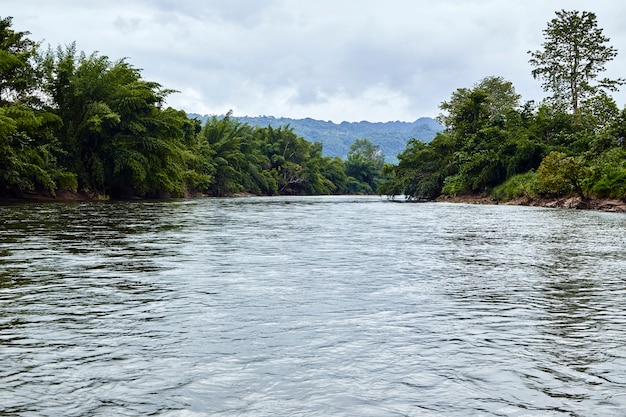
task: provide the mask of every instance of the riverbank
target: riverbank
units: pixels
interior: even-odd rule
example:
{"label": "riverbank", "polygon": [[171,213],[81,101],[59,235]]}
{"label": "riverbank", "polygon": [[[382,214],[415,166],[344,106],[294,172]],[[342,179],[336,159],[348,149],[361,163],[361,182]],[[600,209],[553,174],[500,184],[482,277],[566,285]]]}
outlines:
{"label": "riverbank", "polygon": [[594,198],[584,201],[577,197],[551,198],[525,197],[503,202],[494,199],[490,197],[484,197],[472,195],[453,196],[445,196],[439,197],[434,201],[443,202],[447,202],[477,204],[497,204],[527,206],[553,208],[558,208],[588,210],[595,210],[600,211],[626,213],[626,202],[615,199],[604,199]]}
{"label": "riverbank", "polygon": [[0,195],[0,203],[5,202],[11,203],[26,202],[60,202],[83,201],[95,201],[108,200],[108,197],[92,193],[83,192],[59,191],[54,195],[47,193],[24,192],[18,195],[10,194],[12,195]]}
{"label": "riverbank", "polygon": [[[583,202],[579,197],[549,198],[527,197],[515,199],[507,201],[498,201],[489,196],[485,197],[477,195],[460,195],[458,196],[440,196],[434,202],[444,202],[474,204],[479,204],[498,205],[496,204],[540,207],[604,211],[609,212],[626,213],[626,202],[621,200],[613,199],[603,199],[593,198]],[[97,201],[108,200],[109,198],[105,196],[82,192],[60,191],[54,197],[50,194],[28,193],[24,193],[18,196],[0,196],[0,203],[7,202],[11,203],[16,202],[61,202],[84,201]],[[232,197],[242,197],[253,196],[253,194],[243,193],[237,193]]]}

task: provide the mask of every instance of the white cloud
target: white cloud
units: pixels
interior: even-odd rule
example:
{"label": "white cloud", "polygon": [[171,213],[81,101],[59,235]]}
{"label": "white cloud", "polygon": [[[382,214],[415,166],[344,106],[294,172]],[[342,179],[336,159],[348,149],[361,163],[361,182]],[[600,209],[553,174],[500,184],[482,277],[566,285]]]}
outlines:
{"label": "white cloud", "polygon": [[[621,22],[626,3],[605,2],[589,5],[583,0],[542,1],[485,0],[481,1],[444,0],[436,2],[413,0],[264,0],[134,0],[93,3],[79,1],[3,0],[3,13],[14,17],[14,28],[32,31],[31,38],[55,45],[76,42],[79,49],[89,53],[97,51],[115,60],[126,56],[132,65],[143,69],[144,78],[181,91],[169,98],[169,103],[191,112],[220,114],[232,109],[236,114],[310,117],[339,122],[343,120],[413,120],[422,116],[437,116],[439,103],[447,99],[456,88],[470,86],[485,76],[496,75],[511,81],[526,100],[543,98],[540,84],[531,77],[527,51],[538,49],[543,39],[542,31],[557,9],[590,10],[597,14],[599,25],[611,39],[611,44],[621,50],[626,44],[626,31]],[[626,54],[626,50],[608,68],[609,77],[622,77]],[[616,96],[619,106],[626,104],[623,93]]]}

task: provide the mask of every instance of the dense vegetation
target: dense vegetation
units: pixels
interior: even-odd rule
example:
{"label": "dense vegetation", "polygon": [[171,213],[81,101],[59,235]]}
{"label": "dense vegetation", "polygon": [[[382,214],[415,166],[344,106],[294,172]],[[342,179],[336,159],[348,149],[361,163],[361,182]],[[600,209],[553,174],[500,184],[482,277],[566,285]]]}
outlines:
{"label": "dense vegetation", "polygon": [[224,196],[242,192],[271,195],[288,194],[372,193],[381,180],[383,154],[368,139],[353,143],[346,160],[322,156],[322,144],[309,142],[298,136],[288,127],[252,127],[231,117],[210,118],[203,126],[199,120],[188,118],[186,112],[164,106],[166,97],[173,92],[156,83],[142,79],[140,71],[124,60],[112,61],[108,57],[77,52],[75,45],[42,51],[39,44],[28,38],[29,33],[12,30],[12,18],[0,19],[0,195],[17,196],[32,193],[56,195],[60,191],[88,194],[92,197],[147,198],[179,197],[198,194]]}
{"label": "dense vegetation", "polygon": [[452,196],[465,194],[490,196],[499,200],[522,198],[577,196],[583,201],[593,197],[626,199],[626,109],[620,111],[609,93],[616,90],[623,80],[598,79],[606,64],[616,56],[616,50],[607,45],[608,39],[597,26],[596,17],[593,13],[561,10],[547,25],[542,49],[530,53],[534,77],[541,80],[543,88],[552,95],[540,103],[528,102],[521,104],[513,85],[501,77],[491,76],[484,78],[470,88],[461,88],[452,93],[451,98],[440,105],[442,112],[438,119],[447,128],[428,144],[412,140],[398,157],[398,165],[384,167],[389,179],[379,187],[379,193],[393,196],[404,195],[410,199],[431,199],[444,195]]}
{"label": "dense vegetation", "polygon": [[433,199],[443,195],[479,194],[501,200],[520,198],[578,196],[583,202],[593,197],[626,199],[626,109],[619,110],[611,95],[625,80],[598,79],[605,65],[618,54],[598,27],[594,13],[562,10],[548,23],[541,49],[529,53],[534,76],[551,95],[541,103],[523,102],[511,82],[497,76],[487,76],[469,88],[458,88],[440,107],[442,112],[437,120],[445,127],[430,143],[410,138],[395,165],[387,164],[379,146],[362,137],[352,142],[345,158],[324,156],[321,142],[310,142],[297,135],[290,126],[254,126],[229,115],[201,120],[190,118],[184,111],[166,107],[165,100],[173,91],[141,78],[141,72],[124,60],[112,61],[108,57],[78,52],[75,45],[42,51],[39,44],[28,38],[29,33],[13,31],[11,18],[0,19],[0,195],[80,193],[93,197],[156,198],[201,195],[224,196],[240,193],[269,194],[306,194],[377,193],[392,196],[403,195],[410,199]]}
{"label": "dense vegetation", "polygon": [[[323,121],[310,118],[296,119],[282,117],[262,116],[255,117],[243,116],[236,119],[254,126],[263,127],[270,126],[274,128],[290,126],[296,134],[305,138],[310,141],[323,143],[323,156],[337,156],[343,159],[347,157],[351,145],[358,139],[366,138],[379,147],[388,162],[397,163],[396,157],[406,146],[410,137],[425,142],[431,141],[439,131],[443,130],[442,126],[432,118],[423,117],[411,122],[394,121],[386,122],[342,122],[338,124],[330,121]],[[207,115],[191,114],[189,116],[205,121],[211,117]]]}

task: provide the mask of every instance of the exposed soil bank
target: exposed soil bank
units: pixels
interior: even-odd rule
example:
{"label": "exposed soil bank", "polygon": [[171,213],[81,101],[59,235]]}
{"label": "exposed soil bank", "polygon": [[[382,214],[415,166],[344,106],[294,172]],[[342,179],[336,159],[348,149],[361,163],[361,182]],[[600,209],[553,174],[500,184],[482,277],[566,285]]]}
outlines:
{"label": "exposed soil bank", "polygon": [[543,198],[520,198],[504,202],[500,202],[489,197],[467,195],[454,197],[442,196],[435,201],[446,202],[454,202],[476,204],[498,204],[513,205],[532,206],[552,208],[565,208],[572,209],[595,210],[609,212],[615,212],[626,213],[626,202],[614,199],[591,199],[584,201],[577,197],[570,197],[553,199]]}
{"label": "exposed soil bank", "polygon": [[[584,201],[577,197],[570,197],[554,199],[542,198],[520,198],[504,202],[500,202],[489,197],[484,197],[477,195],[463,195],[454,197],[446,196],[441,196],[434,201],[441,202],[466,203],[473,204],[489,204],[494,205],[498,204],[511,205],[532,206],[552,208],[560,208],[594,210],[612,212],[626,213],[626,202],[621,200],[611,199],[592,199]],[[49,194],[28,193],[24,193],[20,195],[0,195],[0,202],[56,202],[108,200],[108,198],[95,194],[80,192],[76,193],[68,191],[59,191],[55,197]],[[248,196],[253,194],[242,193],[234,196]]]}
{"label": "exposed soil bank", "polygon": [[18,195],[0,195],[0,202],[58,202],[81,201],[95,201],[108,199],[96,194],[82,192],[60,191],[54,196],[48,193],[37,193],[25,192]]}

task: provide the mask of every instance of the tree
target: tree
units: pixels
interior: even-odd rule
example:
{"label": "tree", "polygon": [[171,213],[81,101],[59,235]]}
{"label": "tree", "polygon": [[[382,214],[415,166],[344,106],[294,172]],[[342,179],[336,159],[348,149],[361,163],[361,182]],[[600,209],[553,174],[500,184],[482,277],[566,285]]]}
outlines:
{"label": "tree", "polygon": [[548,194],[559,195],[567,194],[573,191],[583,200],[587,199],[583,189],[583,183],[590,174],[589,169],[580,158],[569,156],[562,152],[553,151],[544,158],[537,171],[537,183],[542,190]]}
{"label": "tree", "polygon": [[470,135],[475,133],[491,118],[502,115],[518,106],[520,97],[516,92],[512,83],[496,76],[490,76],[482,79],[471,88],[458,88],[452,95],[449,101],[442,102],[439,108],[443,111],[436,119],[449,129],[461,135]]}
{"label": "tree", "polygon": [[165,98],[172,90],[164,89],[158,83],[142,80],[140,71],[124,60],[113,62],[105,56],[77,54],[74,44],[64,49],[50,50],[41,63],[46,73],[42,85],[49,97],[55,111],[63,122],[56,134],[64,150],[61,162],[78,175],[80,188],[120,197],[140,196],[144,197],[183,196],[187,190],[187,170],[184,153],[189,132],[188,120],[184,112],[162,108]]}
{"label": "tree", "polygon": [[380,182],[385,158],[378,145],[374,145],[369,139],[357,139],[354,143],[350,145],[350,150],[347,155],[346,166],[346,174],[354,179],[352,182],[352,190],[349,192],[371,194],[375,192]]}
{"label": "tree", "polygon": [[311,195],[322,194],[330,194],[336,186],[322,174],[326,166],[322,154],[322,144],[318,142],[311,143],[296,135],[291,127],[287,125],[276,128],[269,126],[258,129],[257,133],[261,139],[262,152],[269,162],[265,168],[274,179],[278,194],[289,194],[298,195],[307,194]]}
{"label": "tree", "polygon": [[516,93],[513,84],[501,77],[491,76],[482,79],[471,88],[458,88],[452,95],[449,101],[443,102],[440,106],[442,113],[438,118],[446,127],[450,140],[454,147],[448,157],[454,169],[447,170],[451,175],[445,178],[443,187],[440,191],[444,194],[455,195],[464,193],[485,192],[506,179],[509,161],[517,152],[516,140],[525,135],[524,115],[528,112],[528,108],[519,108],[520,95]]}
{"label": "tree", "polygon": [[335,194],[342,194],[348,192],[347,187],[348,179],[345,163],[341,158],[336,156],[337,157],[323,157],[320,169],[320,173],[326,180],[329,186],[329,191]]}
{"label": "tree", "polygon": [[446,176],[450,174],[451,165],[450,160],[455,147],[454,140],[449,132],[442,132],[437,135],[433,141],[426,143],[410,138],[404,151],[398,155],[398,166],[386,165],[383,170],[387,177],[378,189],[378,194],[394,197],[398,195],[404,195],[407,200],[432,200],[440,195]]}
{"label": "tree", "polygon": [[626,150],[618,146],[607,151],[602,154],[592,162],[591,177],[591,192],[594,196],[602,198],[617,198],[626,201]]}
{"label": "tree", "polygon": [[5,104],[9,102],[32,103],[38,99],[35,93],[38,87],[38,77],[37,68],[34,62],[39,44],[31,40],[27,37],[31,32],[18,32],[11,29],[12,21],[11,17],[0,18],[0,104]]}
{"label": "tree", "polygon": [[560,105],[576,114],[581,103],[603,91],[616,91],[619,86],[625,82],[621,79],[613,80],[606,78],[597,81],[597,76],[605,70],[605,64],[614,59],[617,54],[617,50],[607,44],[609,38],[603,35],[603,30],[597,27],[596,14],[589,12],[568,11],[562,10],[556,12],[557,17],[551,20],[543,32],[546,40],[542,45],[543,49],[532,52],[527,52],[531,55],[530,64],[535,68],[532,72],[533,77],[543,80],[542,86],[545,91],[552,92],[552,99],[556,104]]}
{"label": "tree", "polygon": [[53,152],[58,143],[52,135],[53,129],[61,123],[55,115],[44,109],[38,93],[41,79],[36,60],[38,44],[28,38],[29,32],[18,32],[11,29],[12,17],[0,18],[0,192],[47,191],[53,194],[57,188],[56,177],[63,174],[57,171],[56,159]]}
{"label": "tree", "polygon": [[214,196],[225,196],[244,191],[255,191],[252,186],[251,167],[257,164],[260,153],[259,147],[255,140],[252,127],[231,117],[232,113],[230,111],[225,117],[219,118],[215,116],[208,120],[200,133],[212,151],[210,162],[213,168],[213,180],[208,191]]}
{"label": "tree", "polygon": [[296,135],[291,128],[257,128],[231,118],[231,113],[222,118],[213,117],[203,128],[199,120],[189,119],[184,111],[165,107],[165,99],[173,90],[163,89],[160,84],[142,79],[141,72],[123,59],[113,62],[106,56],[77,52],[75,43],[40,54],[39,44],[27,38],[28,33],[11,30],[12,18],[0,18],[0,194],[47,193],[53,195],[60,189],[122,198],[135,197],[159,198],[204,193],[222,196],[242,191],[260,194],[324,194],[345,192],[348,180],[343,159],[322,157],[322,143],[311,143]]}

